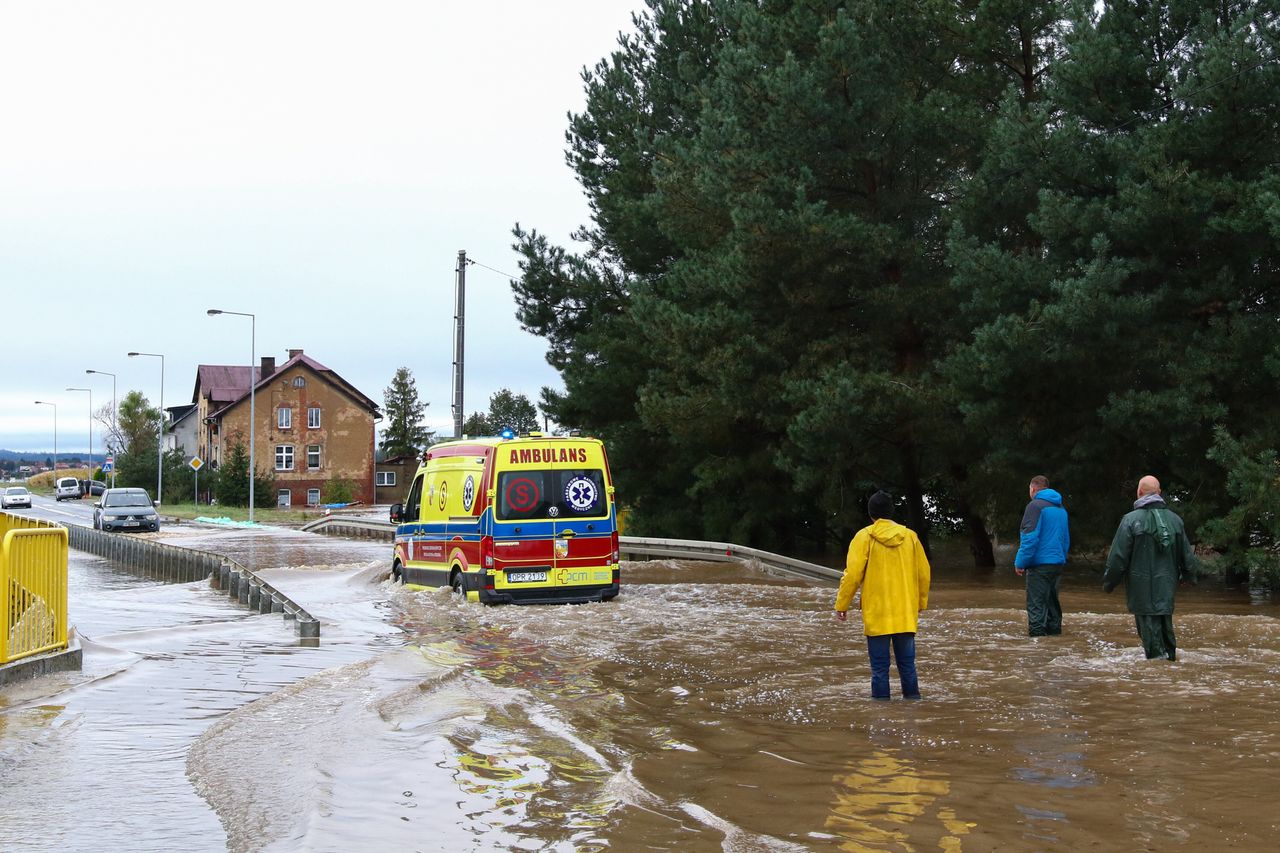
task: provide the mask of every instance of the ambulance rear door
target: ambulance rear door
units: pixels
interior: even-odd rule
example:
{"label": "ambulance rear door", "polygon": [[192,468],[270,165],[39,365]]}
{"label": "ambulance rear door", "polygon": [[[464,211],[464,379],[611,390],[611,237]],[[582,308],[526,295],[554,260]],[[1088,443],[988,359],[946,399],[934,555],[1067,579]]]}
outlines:
{"label": "ambulance rear door", "polygon": [[558,584],[569,585],[607,582],[611,575],[600,571],[611,563],[613,533],[606,467],[601,446],[598,442],[584,442],[580,445],[569,442],[553,451],[549,480],[547,513],[551,520],[554,543],[554,569]]}

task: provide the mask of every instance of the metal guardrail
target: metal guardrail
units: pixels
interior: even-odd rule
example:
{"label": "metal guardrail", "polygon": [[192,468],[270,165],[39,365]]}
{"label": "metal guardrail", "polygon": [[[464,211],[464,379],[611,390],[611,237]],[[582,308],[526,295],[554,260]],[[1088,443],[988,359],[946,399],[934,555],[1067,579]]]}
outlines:
{"label": "metal guardrail", "polygon": [[620,540],[620,550],[625,555],[715,561],[756,563],[769,572],[807,579],[839,582],[843,574],[841,570],[765,551],[731,543],[676,539],[669,539],[622,536]]}
{"label": "metal guardrail", "polygon": [[0,653],[0,665],[68,648],[67,602],[68,570],[68,532],[59,525],[0,512]]}
{"label": "metal guardrail", "polygon": [[[841,570],[804,561],[773,553],[730,543],[689,540],[622,536],[619,540],[621,552],[626,555],[711,561],[746,562],[756,564],[769,572],[812,580],[839,582],[843,574]],[[389,522],[367,519],[327,516],[304,524],[301,530],[332,535],[353,535],[371,538],[393,539],[395,526]]]}

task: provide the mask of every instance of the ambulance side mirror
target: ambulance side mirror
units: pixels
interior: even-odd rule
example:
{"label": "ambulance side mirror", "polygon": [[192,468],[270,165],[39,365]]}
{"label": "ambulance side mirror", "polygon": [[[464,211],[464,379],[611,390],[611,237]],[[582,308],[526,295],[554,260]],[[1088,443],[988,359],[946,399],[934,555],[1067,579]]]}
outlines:
{"label": "ambulance side mirror", "polygon": [[390,506],[389,519],[392,523],[400,523],[403,519],[403,506],[401,503],[397,503]]}

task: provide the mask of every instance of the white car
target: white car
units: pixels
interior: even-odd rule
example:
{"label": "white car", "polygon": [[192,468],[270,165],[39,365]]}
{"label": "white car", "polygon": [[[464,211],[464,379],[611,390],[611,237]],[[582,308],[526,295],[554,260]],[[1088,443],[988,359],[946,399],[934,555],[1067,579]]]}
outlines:
{"label": "white car", "polygon": [[32,508],[31,494],[25,487],[19,486],[5,488],[2,499],[0,497],[0,508],[7,509],[19,507]]}
{"label": "white car", "polygon": [[57,479],[55,486],[55,497],[58,502],[67,499],[79,499],[81,495],[80,481],[77,478],[67,477]]}

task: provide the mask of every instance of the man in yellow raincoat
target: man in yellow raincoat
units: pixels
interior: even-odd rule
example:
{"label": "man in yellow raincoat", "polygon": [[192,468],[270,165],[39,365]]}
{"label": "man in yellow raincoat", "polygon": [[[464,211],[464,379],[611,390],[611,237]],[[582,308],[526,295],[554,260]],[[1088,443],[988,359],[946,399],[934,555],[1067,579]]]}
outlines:
{"label": "man in yellow raincoat", "polygon": [[915,532],[891,519],[893,508],[892,497],[879,490],[868,502],[868,513],[874,522],[856,533],[849,548],[846,568],[838,590],[834,608],[838,620],[844,622],[855,592],[861,587],[861,608],[871,667],[872,699],[890,699],[889,669],[891,649],[899,674],[903,698],[920,699],[915,661],[915,637],[918,613],[926,609],[930,579],[930,567],[922,546]]}

